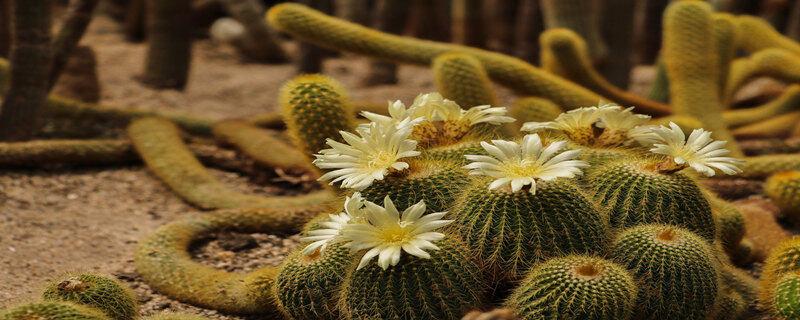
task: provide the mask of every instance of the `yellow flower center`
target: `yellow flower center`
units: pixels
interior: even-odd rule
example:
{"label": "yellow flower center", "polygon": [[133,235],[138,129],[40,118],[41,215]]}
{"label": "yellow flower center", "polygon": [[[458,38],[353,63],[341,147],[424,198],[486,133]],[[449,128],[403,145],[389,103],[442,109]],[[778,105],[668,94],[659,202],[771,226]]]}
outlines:
{"label": "yellow flower center", "polygon": [[400,244],[405,243],[413,239],[408,230],[401,224],[396,226],[382,230],[380,235],[380,239],[386,244]]}
{"label": "yellow flower center", "polygon": [[531,163],[524,161],[518,161],[520,162],[506,163],[502,170],[509,176],[512,177],[533,177],[537,175],[541,172],[541,166],[535,165]]}
{"label": "yellow flower center", "polygon": [[371,158],[366,164],[369,169],[381,168],[387,168],[391,166],[397,159],[395,153],[386,151],[380,151]]}

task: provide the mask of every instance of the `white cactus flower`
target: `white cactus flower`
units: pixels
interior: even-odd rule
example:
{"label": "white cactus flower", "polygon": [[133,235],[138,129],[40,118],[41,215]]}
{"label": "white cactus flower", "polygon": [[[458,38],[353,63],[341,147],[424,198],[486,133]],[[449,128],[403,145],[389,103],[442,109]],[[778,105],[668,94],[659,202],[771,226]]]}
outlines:
{"label": "white cactus flower", "polygon": [[402,171],[409,167],[408,163],[399,160],[403,158],[419,156],[420,152],[415,150],[418,142],[408,139],[413,126],[382,125],[374,122],[365,127],[361,127],[357,131],[358,135],[344,131],[340,132],[346,144],[330,139],[326,143],[333,148],[321,150],[319,154],[315,154],[314,164],[321,169],[333,169],[318,179],[333,184],[341,181],[341,187],[360,190],[370,186],[375,180],[381,180],[392,171]]}
{"label": "white cactus flower", "polygon": [[581,168],[588,167],[588,163],[581,160],[575,160],[581,151],[575,150],[560,151],[566,146],[566,141],[557,141],[544,146],[538,134],[528,134],[523,139],[521,145],[515,142],[502,140],[492,140],[493,143],[481,142],[482,146],[489,155],[466,155],[466,159],[472,162],[464,167],[471,170],[470,175],[485,175],[496,179],[488,186],[491,191],[510,184],[511,192],[517,192],[525,186],[530,184],[530,192],[536,194],[536,180],[548,181],[563,177],[572,178],[583,173]]}
{"label": "white cactus flower", "polygon": [[730,157],[724,157],[731,152],[723,147],[727,141],[716,141],[711,138],[711,132],[701,129],[694,129],[687,139],[680,127],[671,121],[669,127],[663,126],[651,130],[658,136],[658,140],[649,151],[654,153],[666,155],[672,158],[675,163],[681,166],[687,166],[702,174],[710,177],[715,175],[715,169],[719,170],[726,174],[731,175],[742,172],[737,166],[744,161]]}
{"label": "white cactus flower", "polygon": [[378,257],[378,265],[384,270],[399,263],[403,251],[419,258],[428,259],[432,256],[426,251],[439,249],[433,242],[443,239],[446,235],[433,231],[454,222],[451,220],[442,220],[446,212],[440,212],[423,215],[427,209],[424,200],[406,209],[400,214],[388,195],[384,200],[384,207],[368,201],[363,209],[364,218],[359,222],[346,225],[341,232],[342,241],[347,242],[347,246],[356,251],[367,250],[362,257],[357,269],[361,269],[369,263],[373,258]]}
{"label": "white cactus flower", "polygon": [[548,129],[552,130],[561,131],[567,133],[574,131],[584,130],[591,127],[600,120],[601,116],[611,111],[617,110],[621,107],[613,105],[599,105],[601,106],[583,107],[571,110],[561,114],[557,118],[552,121],[546,122],[530,122],[524,123],[521,129],[523,131],[536,132]]}
{"label": "white cactus flower", "polygon": [[[599,115],[599,121],[596,125],[600,128],[603,128],[607,130],[612,130],[626,132],[646,123],[651,119],[651,116],[633,113],[633,107],[623,109],[619,106],[609,105],[610,109],[606,112]],[[617,110],[615,112],[610,110]]]}
{"label": "white cactus flower", "polygon": [[352,196],[346,198],[344,205],[344,211],[337,214],[329,214],[329,220],[320,223],[320,228],[308,232],[307,236],[301,238],[300,240],[304,242],[312,242],[303,249],[303,254],[310,255],[318,250],[322,252],[326,249],[328,245],[340,242],[341,240],[340,234],[344,226],[363,218],[363,209],[365,201],[359,192],[355,192]]}

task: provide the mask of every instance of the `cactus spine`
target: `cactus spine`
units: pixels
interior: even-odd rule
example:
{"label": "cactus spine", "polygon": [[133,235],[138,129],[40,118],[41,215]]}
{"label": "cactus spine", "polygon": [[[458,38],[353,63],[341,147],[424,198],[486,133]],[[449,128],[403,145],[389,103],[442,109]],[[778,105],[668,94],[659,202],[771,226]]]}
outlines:
{"label": "cactus spine", "polygon": [[375,263],[371,263],[360,270],[355,270],[348,275],[340,293],[340,309],[348,319],[459,319],[470,309],[481,306],[484,294],[488,287],[479,266],[474,262],[467,248],[456,239],[446,238],[435,243],[441,250],[430,251],[431,259],[423,259],[408,255],[402,256],[399,264],[384,270]]}
{"label": "cactus spine", "polygon": [[295,145],[311,160],[316,153],[327,148],[326,139],[342,140],[339,131],[349,131],[356,127],[350,104],[345,91],[335,80],[321,75],[303,75],[295,78],[283,86],[280,93],[280,104],[283,110],[284,121],[286,122],[287,130]]}
{"label": "cactus spine", "polygon": [[800,171],[787,171],[774,174],[768,178],[764,186],[764,192],[769,197],[780,207],[782,215],[790,219],[794,223],[798,223],[800,216]]}
{"label": "cactus spine", "polygon": [[65,164],[72,165],[96,165],[129,163],[135,161],[136,156],[129,141],[121,140],[106,139],[101,140],[43,140],[24,142],[0,143],[0,165],[16,167]]}
{"label": "cactus spine", "polygon": [[684,173],[660,173],[648,168],[654,165],[648,161],[632,161],[630,162],[615,162],[592,169],[587,176],[595,200],[603,207],[609,208],[612,226],[618,228],[630,227],[642,224],[659,223],[670,224],[683,227],[693,231],[710,241],[714,239],[716,229],[710,205],[694,180]]}
{"label": "cactus spine", "polygon": [[390,176],[381,181],[377,181],[367,188],[361,191],[362,195],[366,200],[379,203],[388,195],[397,207],[402,210],[424,199],[428,209],[433,212],[446,211],[453,205],[453,201],[469,183],[469,178],[464,170],[455,163],[446,161],[432,160],[414,160],[409,162],[409,169],[404,171],[401,176]]}
{"label": "cactus spine", "polygon": [[764,263],[763,269],[759,285],[759,302],[764,306],[770,307],[775,298],[775,290],[778,282],[782,276],[800,271],[800,237],[793,237],[782,242],[772,249]]}
{"label": "cactus spine", "polygon": [[725,96],[732,97],[740,87],[748,81],[761,76],[767,76],[784,81],[788,83],[795,83],[800,81],[800,57],[796,54],[784,49],[776,48],[768,48],[757,52],[746,58],[742,58],[735,61],[731,67],[730,73],[727,84],[725,88]]}
{"label": "cactus spine", "polygon": [[499,279],[515,281],[522,277],[531,265],[543,259],[571,254],[604,253],[611,238],[605,215],[572,183],[566,180],[540,183],[536,193],[485,190],[489,181],[479,180],[462,194],[458,204],[452,211],[455,221],[454,226],[478,258],[485,263],[485,268]]}
{"label": "cactus spine", "polygon": [[762,105],[755,107],[731,110],[727,111],[723,113],[723,118],[728,126],[733,127],[737,127],[757,122],[768,120],[773,117],[794,111],[800,110],[800,85],[793,85],[788,88],[778,97]]}
{"label": "cactus spine", "polygon": [[666,68],[670,86],[670,101],[676,115],[690,115],[700,120],[706,129],[712,132],[716,140],[728,141],[727,146],[733,156],[743,156],[741,152],[720,116],[722,109],[719,91],[719,73],[717,52],[713,39],[713,26],[710,6],[704,2],[676,2],[670,5],[665,13],[663,48],[662,58]]}
{"label": "cactus spine", "polygon": [[800,55],[800,46],[797,42],[782,35],[777,31],[767,22],[762,19],[746,15],[736,16],[736,21],[739,32],[742,36],[739,39],[738,43],[739,47],[749,52],[753,53],[766,48],[779,48],[787,50],[795,54]]}
{"label": "cactus spine", "polygon": [[745,178],[765,178],[775,173],[783,171],[800,170],[800,154],[795,153],[793,154],[780,154],[745,157],[745,163],[740,167],[743,172],[738,176]]}
{"label": "cactus spine", "polygon": [[213,132],[216,138],[233,145],[260,165],[269,168],[277,168],[289,170],[304,171],[308,171],[312,169],[306,160],[305,155],[288,143],[280,138],[278,132],[262,129],[250,124],[240,121],[224,121],[214,125]]}
{"label": "cactus spine", "polygon": [[102,311],[112,319],[117,320],[131,320],[137,317],[138,313],[138,308],[136,299],[132,291],[117,280],[109,277],[88,273],[69,275],[48,285],[42,294],[43,300],[62,301],[66,301],[80,304],[95,308]]}
{"label": "cactus spine", "polygon": [[446,98],[454,101],[461,106],[470,107],[482,105],[498,105],[498,101],[493,89],[492,84],[484,68],[479,60],[467,54],[457,53],[445,53],[435,58],[432,67],[437,90]]}
{"label": "cactus spine", "polygon": [[773,301],[770,301],[771,307],[774,311],[774,315],[779,317],[782,319],[796,319],[800,317],[800,274],[796,273],[785,274],[777,283],[775,289],[775,297]]}
{"label": "cactus spine", "polygon": [[623,267],[611,261],[591,256],[569,256],[545,261],[533,268],[504,304],[510,308],[522,319],[577,319],[597,320],[616,319],[620,320],[631,319],[638,288],[632,275]]}
{"label": "cactus spine", "polygon": [[718,299],[720,276],[712,250],[705,240],[689,231],[678,227],[665,225],[642,225],[624,231],[618,235],[612,250],[612,257],[631,271],[639,282],[639,290],[633,319],[705,319],[713,309]]}

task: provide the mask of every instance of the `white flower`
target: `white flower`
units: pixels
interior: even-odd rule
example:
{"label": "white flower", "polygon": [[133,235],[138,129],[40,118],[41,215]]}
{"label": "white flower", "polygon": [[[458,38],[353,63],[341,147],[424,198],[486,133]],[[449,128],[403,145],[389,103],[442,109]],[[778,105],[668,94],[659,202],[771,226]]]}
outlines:
{"label": "white flower", "polygon": [[432,242],[443,239],[446,235],[432,231],[451,223],[454,220],[441,220],[447,212],[440,212],[424,215],[426,208],[424,200],[406,209],[401,215],[388,196],[384,200],[384,207],[371,202],[366,202],[364,219],[359,223],[349,224],[343,228],[341,236],[350,248],[356,251],[367,250],[361,259],[357,269],[361,269],[371,260],[377,256],[379,266],[385,270],[390,266],[397,265],[403,252],[425,259],[430,259],[430,254],[425,250],[436,250],[440,249]]}
{"label": "white flower", "polygon": [[[389,116],[379,114],[366,111],[362,111],[361,115],[371,121],[383,125],[388,125],[393,124],[399,127],[406,126],[413,126],[425,120],[426,116],[422,114],[416,114],[414,109],[407,109],[405,105],[399,100],[388,103],[388,108]],[[360,124],[360,128],[368,127],[371,124]]]}
{"label": "white flower", "polygon": [[357,129],[358,135],[344,131],[340,132],[347,145],[328,138],[327,144],[333,148],[321,150],[319,154],[315,154],[316,158],[313,163],[321,169],[335,169],[323,175],[319,180],[330,180],[332,184],[341,181],[341,187],[345,188],[362,189],[368,187],[376,180],[383,180],[390,170],[401,171],[408,168],[408,163],[399,160],[403,158],[419,156],[420,152],[416,150],[417,141],[407,139],[412,130],[412,126],[383,125],[376,123],[372,123],[368,126]]}
{"label": "white flower", "polygon": [[652,130],[658,136],[658,140],[650,151],[654,153],[666,155],[672,157],[675,163],[682,166],[688,166],[698,172],[710,177],[716,174],[714,168],[730,175],[742,172],[737,166],[743,161],[729,157],[723,157],[731,152],[723,148],[727,141],[716,141],[711,138],[711,132],[701,129],[694,129],[687,139],[681,128],[671,121],[668,127],[663,126]]}
{"label": "white flower", "polygon": [[471,170],[470,175],[485,175],[496,179],[489,186],[490,191],[510,184],[512,192],[516,192],[526,185],[530,185],[530,192],[536,194],[536,180],[549,181],[560,177],[571,178],[582,173],[581,168],[587,167],[589,163],[579,160],[573,160],[579,155],[580,151],[574,150],[559,152],[565,145],[566,141],[556,141],[544,147],[538,134],[529,134],[524,137],[521,145],[515,142],[500,140],[492,140],[492,144],[485,142],[481,142],[482,146],[491,156],[479,155],[465,155],[472,162],[464,167]]}
{"label": "white flower", "polygon": [[537,132],[546,129],[561,131],[567,133],[575,131],[579,131],[589,129],[606,113],[620,108],[619,106],[611,105],[601,105],[594,107],[585,107],[574,109],[559,115],[555,120],[548,122],[528,122],[524,124],[521,129],[523,131]]}
{"label": "white flower", "polygon": [[652,125],[642,125],[631,129],[628,132],[628,138],[642,146],[646,147],[650,147],[659,141],[659,135],[653,131],[660,126]]}
{"label": "white flower", "polygon": [[326,249],[329,244],[337,243],[341,241],[341,237],[339,237],[344,226],[355,221],[363,217],[364,200],[359,192],[355,192],[352,196],[346,198],[344,205],[344,212],[329,215],[329,220],[320,223],[320,228],[308,232],[308,235],[300,239],[302,242],[312,242],[303,249],[303,254],[309,255],[313,253],[318,249],[322,252]]}
{"label": "white flower", "polygon": [[503,107],[492,107],[487,105],[473,107],[467,110],[462,110],[458,120],[462,120],[466,122],[471,126],[481,123],[488,123],[494,125],[498,125],[504,123],[508,123],[516,121],[513,117],[506,116],[507,110]]}
{"label": "white flower", "polygon": [[621,131],[626,132],[636,127],[644,124],[652,118],[647,115],[637,114],[631,111],[635,108],[631,107],[626,109],[622,109],[618,106],[609,105],[605,107],[615,108],[616,112],[603,112],[599,117],[599,121],[596,125],[600,128],[604,128],[607,130]]}
{"label": "white flower", "polygon": [[410,108],[414,110],[414,114],[425,117],[429,121],[438,121],[451,120],[460,117],[462,110],[460,106],[455,102],[444,98],[439,92],[430,92],[432,93],[420,94],[415,98]]}

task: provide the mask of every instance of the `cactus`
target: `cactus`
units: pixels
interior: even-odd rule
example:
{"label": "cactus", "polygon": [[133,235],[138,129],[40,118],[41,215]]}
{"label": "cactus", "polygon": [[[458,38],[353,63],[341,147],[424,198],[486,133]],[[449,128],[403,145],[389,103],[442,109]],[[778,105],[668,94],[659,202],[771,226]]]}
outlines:
{"label": "cactus", "polygon": [[222,121],[214,125],[213,132],[216,138],[232,145],[264,167],[300,171],[310,171],[311,167],[307,161],[304,154],[279,137],[277,132],[259,128],[242,121],[234,121]]}
{"label": "cactus", "polygon": [[742,15],[736,17],[736,22],[738,31],[741,35],[738,42],[740,48],[752,53],[769,48],[779,48],[787,50],[795,54],[800,54],[800,46],[797,42],[782,35],[764,20],[756,17]]}
{"label": "cactus", "polygon": [[188,202],[205,209],[245,207],[281,207],[316,204],[330,200],[330,193],[326,191],[318,191],[302,196],[287,196],[267,197],[240,193],[225,186],[210,173],[188,149],[180,136],[179,129],[169,121],[157,118],[145,118],[134,121],[129,127],[129,135],[137,151],[149,169],[176,193]]}
{"label": "cactus", "polygon": [[706,129],[712,132],[716,140],[727,141],[727,147],[733,156],[743,155],[721,117],[722,105],[718,83],[719,73],[717,51],[713,40],[713,26],[710,6],[706,3],[689,1],[690,2],[676,2],[670,5],[665,13],[663,48],[662,58],[666,68],[670,86],[670,100],[674,113],[678,115],[690,115],[700,120]]}
{"label": "cactus", "polygon": [[144,320],[205,320],[209,318],[207,318],[197,315],[180,313],[166,312],[157,314],[142,318]]}
{"label": "cactus", "polygon": [[800,171],[795,170],[775,173],[768,178],[764,186],[764,192],[773,202],[779,206],[781,210],[781,214],[789,219],[794,223],[800,222]]}
{"label": "cactus", "polygon": [[759,285],[759,291],[758,298],[760,303],[765,306],[770,307],[775,300],[775,290],[779,280],[784,275],[800,271],[800,237],[793,237],[783,241],[772,249],[764,263]]}
{"label": "cactus", "polygon": [[537,187],[536,194],[506,190],[485,190],[489,182],[484,179],[480,179],[462,194],[455,208],[451,211],[455,220],[454,227],[461,235],[465,242],[485,265],[489,273],[495,275],[498,279],[514,281],[519,280],[531,265],[544,259],[570,254],[600,253],[605,251],[610,240],[610,233],[605,215],[598,207],[570,181],[541,182]]}
{"label": "cactus", "polygon": [[352,263],[352,254],[349,249],[341,246],[332,246],[322,252],[318,251],[309,256],[303,254],[302,250],[296,251],[284,260],[280,267],[275,281],[274,292],[279,308],[290,319],[339,319],[339,313],[337,308],[338,298],[337,293]]}
{"label": "cactus", "polygon": [[[637,25],[637,0],[621,0],[602,3],[602,11],[601,15],[603,23],[601,25],[602,34],[608,46],[609,52],[605,59],[598,67],[600,71],[614,86],[625,89],[629,86],[631,70],[633,66],[634,51],[635,45],[634,34],[639,25]],[[651,33],[648,37],[654,37]]]}
{"label": "cactus", "polygon": [[197,216],[190,216],[161,227],[139,244],[134,256],[136,270],[153,289],[172,298],[195,305],[228,313],[245,314],[277,314],[274,297],[271,293],[277,271],[275,267],[264,267],[245,274],[225,272],[193,261],[188,251],[191,245],[197,240],[219,231],[238,232],[263,232],[288,233],[298,231],[305,222],[318,215],[333,210],[331,205],[314,205],[301,207],[277,209],[237,209],[221,210]]}
{"label": "cactus", "polygon": [[626,320],[631,318],[638,288],[631,274],[623,267],[611,261],[591,256],[569,256],[548,260],[534,267],[510,296],[505,304],[512,309],[521,319],[590,319],[601,320],[610,319]]}
{"label": "cactus", "polygon": [[6,312],[0,314],[0,319],[5,320],[28,320],[32,319],[51,320],[109,320],[110,318],[98,310],[84,306],[67,302],[53,301],[47,301],[22,305],[11,309]]}
{"label": "cactus", "polygon": [[774,310],[774,315],[782,319],[796,319],[800,317],[800,274],[795,272],[784,275],[777,283],[775,289],[775,297],[773,301],[770,301],[770,309]]}
{"label": "cactus", "polygon": [[131,320],[137,317],[138,313],[137,301],[132,291],[117,280],[109,277],[90,273],[69,274],[49,284],[42,294],[43,300],[58,301],[66,301],[81,304],[101,310],[113,320]]}
{"label": "cactus", "polygon": [[456,164],[466,164],[467,162],[464,156],[470,154],[476,155],[485,153],[484,149],[480,146],[480,142],[469,139],[465,141],[449,145],[434,147],[426,149],[422,151],[422,157],[425,159],[436,162],[437,161],[452,162]]}
{"label": "cactus", "polygon": [[692,116],[686,115],[673,115],[671,116],[652,119],[648,124],[653,125],[667,126],[671,122],[676,124],[683,129],[684,132],[688,134],[693,130],[703,128],[703,124],[696,118]]}
{"label": "cactus", "polygon": [[713,316],[708,319],[717,320],[739,320],[744,318],[744,314],[747,310],[747,304],[739,293],[731,290],[728,290],[723,293],[718,304],[719,305],[714,308]]}
{"label": "cactus", "polygon": [[96,103],[100,100],[101,94],[101,85],[98,78],[97,67],[97,61],[95,53],[91,47],[85,46],[78,46],[73,51],[65,66],[63,74],[60,75],[59,80],[52,89],[53,95],[57,95],[74,98],[81,101],[92,103]]}
{"label": "cactus", "polygon": [[469,55],[455,52],[457,53],[445,53],[435,58],[432,65],[436,87],[439,92],[446,98],[454,101],[461,106],[469,107],[481,105],[498,105],[498,101],[490,80],[479,60]]}
{"label": "cactus", "polygon": [[732,131],[733,135],[738,138],[761,138],[784,137],[789,136],[794,128],[800,120],[800,111],[794,111],[743,126],[737,128]]}
{"label": "cactus", "polygon": [[463,52],[471,55],[478,59],[493,79],[521,93],[546,98],[561,106],[571,107],[590,105],[605,99],[586,89],[537,68],[521,60],[501,54],[464,46],[420,40],[383,33],[335,18],[330,17],[312,9],[297,4],[285,3],[271,7],[267,15],[267,20],[274,28],[288,33],[304,41],[308,41],[334,49],[364,54],[372,57],[402,62],[429,65],[438,56],[447,52]]}
{"label": "cactus", "polygon": [[220,2],[232,17],[242,24],[246,31],[244,37],[238,45],[242,53],[250,59],[261,62],[274,63],[280,63],[287,62],[288,58],[281,47],[275,40],[269,29],[260,17],[265,10],[261,2],[252,0],[225,0]]}
{"label": "cactus", "polygon": [[452,37],[455,42],[474,47],[486,47],[487,43],[487,33],[484,26],[488,23],[485,19],[483,12],[489,8],[484,7],[485,0],[454,0],[452,4]]}
{"label": "cactus", "polygon": [[728,81],[725,87],[725,96],[730,98],[735,94],[738,89],[752,79],[763,76],[767,76],[784,81],[788,83],[794,83],[800,81],[800,57],[796,54],[784,49],[776,48],[770,48],[761,50],[746,58],[742,58],[737,60],[732,64]]}
{"label": "cactus", "polygon": [[402,262],[385,270],[374,263],[349,273],[340,292],[339,306],[346,319],[459,319],[471,308],[480,307],[488,286],[478,265],[473,261],[468,249],[456,239],[448,237],[435,243],[441,249],[430,252],[431,259],[423,259],[408,255],[401,257]]}
{"label": "cactus", "polygon": [[553,120],[564,111],[556,104],[548,100],[535,97],[524,97],[516,100],[509,109],[509,114],[517,120],[515,123],[517,127],[526,122],[541,122]]}
{"label": "cactus", "polygon": [[446,211],[453,205],[453,201],[469,183],[469,178],[464,170],[459,167],[457,163],[433,160],[414,160],[409,162],[409,169],[404,171],[402,176],[387,176],[384,180],[373,182],[375,183],[360,192],[367,201],[380,202],[387,196],[393,199],[396,206],[402,210],[424,199],[428,208],[434,212]]}
{"label": "cactus", "polygon": [[608,49],[602,37],[600,24],[601,4],[597,1],[571,0],[546,0],[541,2],[541,8],[546,29],[563,28],[570,29],[585,39],[588,45],[588,52],[591,56],[593,62],[602,61],[608,53]]}
{"label": "cactus", "polygon": [[336,81],[321,75],[304,75],[295,78],[283,86],[280,93],[280,104],[283,110],[283,115],[287,130],[295,145],[311,160],[314,154],[327,147],[326,140],[331,139],[341,141],[339,131],[351,131],[356,125],[346,93]]}
{"label": "cactus", "polygon": [[745,178],[764,178],[781,171],[800,170],[800,154],[794,153],[796,154],[786,154],[766,155],[747,157],[744,158],[745,162],[741,167],[743,172],[738,176]]}
{"label": "cactus", "polygon": [[727,101],[726,90],[726,85],[732,61],[736,56],[736,46],[738,37],[735,19],[731,14],[722,14],[718,13],[712,15],[713,31],[715,46],[717,52],[718,76],[718,91],[721,101]]}
{"label": "cactus", "polygon": [[716,229],[710,206],[698,185],[689,175],[682,173],[660,173],[651,168],[655,165],[649,161],[627,161],[614,163],[590,169],[586,179],[591,183],[590,188],[595,200],[600,203],[602,207],[609,208],[612,227],[623,228],[642,224],[659,223],[670,224],[683,227],[693,231],[710,241],[714,239]]}
{"label": "cactus", "polygon": [[136,155],[129,141],[108,139],[106,140],[38,140],[26,142],[0,143],[0,166],[23,167],[64,164],[69,165],[100,165],[132,163],[136,161]]}
{"label": "cactus", "polygon": [[722,114],[724,120],[729,127],[736,127],[766,120],[779,115],[794,111],[800,110],[800,85],[793,85],[788,88],[778,97],[764,104],[755,107],[732,110],[727,111]]}
{"label": "cactus", "polygon": [[626,105],[636,106],[636,112],[658,115],[666,115],[671,112],[667,105],[642,98],[617,87],[610,83],[600,74],[595,70],[590,61],[584,40],[577,34],[567,29],[550,29],[540,35],[540,45],[542,49],[542,64],[545,70],[558,74],[608,98]]}
{"label": "cactus", "polygon": [[188,80],[191,58],[192,34],[192,28],[187,28],[191,23],[192,4],[190,0],[173,0],[169,1],[151,0],[146,0],[146,24],[148,43],[148,47],[142,81],[146,84],[155,88],[172,88],[182,90],[185,86]]}
{"label": "cactus", "polygon": [[[404,1],[400,0],[381,0],[376,3],[374,11],[375,11],[374,27],[378,30],[390,33],[399,34],[403,33],[406,27],[409,17],[410,5]],[[397,71],[398,67],[395,63],[388,61],[374,60],[370,62],[368,74],[363,81],[364,84],[371,86],[385,84],[395,84],[398,82]],[[367,3],[363,3],[362,6],[367,6]]]}
{"label": "cactus", "polygon": [[685,229],[667,225],[642,225],[621,232],[614,243],[611,256],[633,273],[639,282],[639,290],[633,319],[705,319],[713,309],[718,299],[720,277],[713,251],[703,238]]}
{"label": "cactus", "polygon": [[785,140],[781,139],[772,138],[768,139],[755,139],[742,141],[741,145],[746,154],[750,156],[765,155],[772,154],[795,153],[800,152],[800,138],[790,138]]}
{"label": "cactus", "polygon": [[[49,88],[53,88],[65,66],[68,64],[68,60],[82,57],[77,59],[86,59],[86,49],[89,49],[90,69],[83,72],[89,72],[95,76],[94,82],[97,83],[93,51],[87,47],[78,48],[77,46],[91,21],[95,7],[99,4],[99,0],[83,0],[69,3],[63,18],[62,24],[57,34],[53,37],[52,44],[53,59],[49,75]],[[99,95],[97,99],[91,102],[99,101]]]}
{"label": "cactus", "polygon": [[723,263],[720,268],[722,283],[730,289],[739,293],[746,303],[752,304],[756,301],[758,293],[758,280],[745,271],[727,263]]}
{"label": "cactus", "polygon": [[704,193],[709,202],[716,225],[717,233],[717,238],[727,254],[731,254],[736,251],[745,234],[745,222],[742,213],[732,204],[720,198],[711,192]]}
{"label": "cactus", "polygon": [[655,66],[656,68],[656,72],[655,77],[652,84],[647,96],[650,99],[654,101],[665,103],[669,101],[669,80],[667,76],[667,72],[665,67],[662,61],[657,61]]}

